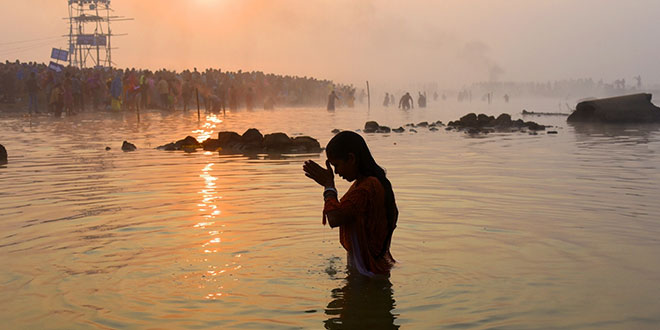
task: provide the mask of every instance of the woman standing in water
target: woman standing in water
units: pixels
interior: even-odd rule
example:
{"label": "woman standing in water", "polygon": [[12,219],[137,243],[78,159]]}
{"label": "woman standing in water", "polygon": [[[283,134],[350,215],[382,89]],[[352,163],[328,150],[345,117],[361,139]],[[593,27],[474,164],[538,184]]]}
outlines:
{"label": "woman standing in water", "polygon": [[[346,249],[349,268],[367,276],[388,275],[395,262],[389,250],[393,231],[396,227],[398,212],[392,187],[384,171],[374,160],[365,141],[359,134],[344,130],[331,139],[326,148],[326,169],[311,160],[306,161],[303,167],[305,175],[325,187],[324,194],[323,225],[327,221],[332,228],[340,227],[340,243]],[[335,168],[334,172],[346,180],[353,183],[344,196],[339,201],[334,182],[334,175],[331,166]]]}

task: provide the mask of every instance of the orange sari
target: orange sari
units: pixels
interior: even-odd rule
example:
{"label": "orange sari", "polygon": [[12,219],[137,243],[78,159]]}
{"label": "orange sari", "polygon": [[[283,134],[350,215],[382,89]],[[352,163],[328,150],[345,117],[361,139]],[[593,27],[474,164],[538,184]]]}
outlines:
{"label": "orange sari", "polygon": [[325,222],[327,213],[340,209],[346,214],[350,215],[350,219],[340,226],[340,242],[347,252],[349,266],[356,268],[359,272],[366,276],[383,275],[388,275],[395,262],[389,250],[390,243],[388,241],[383,256],[378,255],[383,251],[389,232],[388,223],[386,213],[384,188],[376,177],[367,177],[353,183],[339,202],[336,198],[329,198],[325,203],[323,213]]}

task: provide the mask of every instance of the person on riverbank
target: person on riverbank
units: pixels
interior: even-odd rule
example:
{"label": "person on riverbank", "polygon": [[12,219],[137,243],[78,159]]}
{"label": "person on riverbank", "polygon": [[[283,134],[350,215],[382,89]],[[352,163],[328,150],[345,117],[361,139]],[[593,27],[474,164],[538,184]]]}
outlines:
{"label": "person on riverbank", "polygon": [[[328,223],[331,228],[339,227],[340,241],[347,252],[349,269],[370,277],[381,275],[388,275],[395,262],[389,250],[393,231],[396,227],[398,212],[391,183],[387,178],[385,172],[375,161],[365,141],[359,134],[349,131],[343,131],[334,136],[326,146],[326,169],[310,159],[303,164],[304,174],[325,188],[324,193],[323,225]],[[331,166],[335,166],[334,173],[353,184],[340,200],[334,182],[334,175]]]}

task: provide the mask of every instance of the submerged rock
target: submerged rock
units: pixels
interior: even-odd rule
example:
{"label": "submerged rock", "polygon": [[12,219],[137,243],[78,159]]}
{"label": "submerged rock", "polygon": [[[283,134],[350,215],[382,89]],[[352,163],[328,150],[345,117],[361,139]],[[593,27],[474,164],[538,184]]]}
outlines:
{"label": "submerged rock", "polygon": [[552,112],[540,112],[528,111],[525,109],[523,109],[522,114],[525,115],[547,116],[569,116],[569,114],[568,113]]}
{"label": "submerged rock", "polygon": [[264,141],[264,137],[258,130],[254,128],[249,128],[251,129],[246,130],[241,137],[241,142],[249,149],[257,149],[262,148]]}
{"label": "submerged rock", "polygon": [[390,127],[386,126],[380,126],[377,122],[373,121],[369,121],[365,123],[364,132],[367,133],[390,133],[391,131]]}
{"label": "submerged rock", "polygon": [[0,143],[0,164],[7,164],[8,162],[8,154],[6,148],[2,145]]}
{"label": "submerged rock", "polygon": [[191,136],[187,136],[186,138],[164,145],[157,147],[157,149],[162,150],[174,151],[175,150],[186,150],[190,151],[203,147],[195,138]]}
{"label": "submerged rock", "polygon": [[651,103],[652,95],[647,93],[636,94],[607,98],[584,101],[577,104],[576,109],[566,120],[574,123],[581,122],[625,123],[660,123],[660,108]]}
{"label": "submerged rock", "polygon": [[365,124],[364,128],[364,132],[367,133],[375,133],[379,126],[379,125],[377,122],[373,121],[367,121]]}
{"label": "submerged rock", "polygon": [[291,138],[284,133],[279,132],[277,133],[267,134],[264,138],[263,142],[266,150],[285,150],[291,146],[292,142]]}
{"label": "submerged rock", "polygon": [[123,141],[122,148],[121,146],[122,151],[127,152],[134,151],[138,148],[135,145],[129,142],[125,141]]}

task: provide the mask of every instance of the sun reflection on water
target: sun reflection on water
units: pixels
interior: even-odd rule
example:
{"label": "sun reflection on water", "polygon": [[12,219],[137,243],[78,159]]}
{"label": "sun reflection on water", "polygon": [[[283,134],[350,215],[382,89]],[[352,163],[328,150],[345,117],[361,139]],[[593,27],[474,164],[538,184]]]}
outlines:
{"label": "sun reflection on water", "polygon": [[[222,237],[223,231],[220,229],[226,226],[216,219],[222,214],[217,202],[223,198],[218,194],[217,185],[218,178],[212,174],[216,163],[210,162],[202,168],[200,176],[204,181],[204,186],[200,189],[201,201],[197,205],[201,220],[197,221],[193,228],[205,230],[206,238],[200,244],[200,251],[205,256],[201,259],[207,264],[207,269],[202,275],[203,281],[208,283],[200,286],[201,289],[210,290],[211,292],[205,294],[204,298],[212,300],[228,295],[224,287],[217,284],[227,283],[228,277],[223,279],[223,275],[239,270],[243,267],[235,261],[226,262],[226,254],[221,245],[223,241]],[[211,114],[206,117],[206,121],[200,129],[193,131],[197,136],[198,141],[203,141],[213,136],[217,124],[223,122],[215,115]],[[206,151],[204,155],[212,159],[215,153]],[[239,259],[241,254],[233,256],[234,260]],[[234,277],[232,282],[238,280]]]}
{"label": "sun reflection on water", "polygon": [[[215,131],[216,125],[222,123],[223,121],[217,117],[218,116],[214,114],[210,114],[206,116],[206,121],[201,128],[193,131],[193,133],[197,134],[196,139],[201,142],[213,136],[213,134]],[[209,152],[204,154],[213,154]]]}

